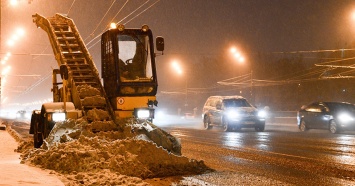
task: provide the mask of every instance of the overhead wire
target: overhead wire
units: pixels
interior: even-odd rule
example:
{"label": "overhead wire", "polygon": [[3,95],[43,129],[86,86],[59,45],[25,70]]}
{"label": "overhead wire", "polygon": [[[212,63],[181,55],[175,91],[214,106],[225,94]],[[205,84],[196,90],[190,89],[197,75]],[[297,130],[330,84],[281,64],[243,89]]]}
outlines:
{"label": "overhead wire", "polygon": [[284,52],[286,51],[275,52],[271,52],[271,53],[280,54],[290,54],[305,53],[314,53],[329,52],[345,51],[354,51],[355,49],[355,48],[350,48],[352,49],[335,49],[321,50],[317,50],[301,51],[290,51],[286,52],[288,51]]}
{"label": "overhead wire", "polygon": [[[113,22],[113,21],[123,9],[127,4],[130,0],[126,0],[126,1],[122,6],[119,11],[115,14],[109,23],[109,24]],[[108,23],[104,29],[103,29],[102,33],[108,29]]]}
{"label": "overhead wire", "polygon": [[133,20],[133,19],[137,17],[146,11],[160,1],[161,0],[157,0],[157,1],[148,7],[138,14],[123,24],[126,24]]}
{"label": "overhead wire", "polygon": [[[118,24],[120,23],[136,12],[149,2],[151,0],[147,0],[147,1],[134,10],[128,15],[126,16],[122,19],[115,24]],[[103,31],[89,42],[87,43],[88,49],[92,48],[94,46],[98,43],[101,41],[96,41],[93,45],[89,46],[92,42],[100,37],[102,33],[104,33],[107,29],[109,27],[106,27]],[[137,17],[152,7],[161,0],[158,0],[143,10],[137,15],[135,16],[131,19],[124,24],[126,24],[131,21],[135,18]],[[128,2],[130,0],[127,0],[125,4],[122,7],[117,13],[111,21],[112,23],[115,18],[116,18],[118,14]]]}
{"label": "overhead wire", "polygon": [[[334,63],[347,61],[355,59],[355,56],[350,58],[325,58],[328,59],[332,59],[332,61],[328,61],[316,64],[316,66],[306,70],[306,74],[304,70],[293,73],[293,75],[289,74],[283,77],[274,79],[275,80],[270,80],[252,79],[250,73],[237,77],[235,77],[220,81],[216,82],[221,86],[226,86],[224,85],[236,87],[235,89],[245,88],[252,87],[279,86],[280,85],[295,84],[314,81],[324,80],[330,78],[355,78],[355,76],[351,76],[355,71],[353,68],[355,68],[355,64],[349,65],[327,65]],[[304,51],[300,51],[288,52],[289,53],[299,53],[301,52],[306,53],[325,52],[348,51],[355,50],[355,49],[335,49],[333,50],[322,50]],[[326,72],[330,72],[335,70],[338,68],[347,68],[347,69],[351,68],[351,70],[344,71],[333,75],[326,75]],[[207,90],[207,92],[219,92],[215,91]],[[280,52],[280,54],[287,53],[287,52]],[[186,91],[189,93],[192,91]],[[221,91],[225,91],[224,89]],[[201,91],[198,93],[202,93]]]}
{"label": "overhead wire", "polygon": [[[280,54],[287,54],[308,53],[333,52],[342,51],[351,51],[355,50],[355,49],[334,49],[330,50],[320,50],[302,51],[280,52],[273,52],[271,53]],[[252,82],[263,82],[263,83],[267,82],[271,84],[277,84],[278,81],[280,85],[281,84],[285,82],[279,81],[264,80],[250,79],[244,79],[244,82],[242,78],[237,81],[233,82],[235,85],[250,84],[250,80]],[[302,81],[298,79],[296,78],[304,77],[308,77],[324,71],[326,69],[322,68],[324,69],[314,69],[314,70],[302,75],[296,76],[289,78],[287,82],[300,82]],[[148,7],[132,18],[128,20],[125,24],[129,23],[131,21],[146,11],[160,1],[161,0],[158,0],[152,4]],[[116,0],[111,4],[111,5],[94,30],[90,35],[89,37],[92,36],[102,22],[105,16],[106,16]],[[147,1],[117,23],[120,23],[126,19],[133,14],[150,1],[151,0],[147,0]],[[333,60],[335,61],[330,61],[317,64],[315,65],[318,66],[324,66],[328,67],[332,65],[324,65],[326,64],[334,62],[343,61],[341,60]],[[129,1],[130,0],[127,0],[125,3],[117,13],[112,20],[116,19],[115,18],[121,11],[126,5]],[[86,44],[88,46],[96,39],[101,36],[101,35],[104,31],[98,35]],[[73,0],[73,1],[67,14],[69,14],[76,0]],[[342,72],[346,74],[354,72],[354,70],[348,70],[350,71]],[[89,49],[94,46],[101,41],[99,40],[92,45],[93,46],[88,47]],[[316,79],[310,78],[308,79],[304,79],[303,81],[309,81],[314,80]],[[353,66],[351,64],[351,68],[354,68]],[[255,87],[258,84],[254,84]],[[105,31],[107,28],[106,26]],[[355,59],[355,56],[354,58],[351,59]],[[222,82],[226,80],[221,81]]]}
{"label": "overhead wire", "polygon": [[117,24],[120,23],[127,18],[137,11],[151,0],[147,0],[146,2],[142,4],[137,8],[125,17],[121,20],[118,22],[117,23]]}
{"label": "overhead wire", "polygon": [[86,38],[85,37],[84,41],[88,39],[89,37],[93,36],[95,32],[98,28],[106,16],[113,6],[115,4],[116,0],[114,0],[111,4],[107,11],[106,12],[97,25],[90,35]]}
{"label": "overhead wire", "polygon": [[67,13],[68,16],[76,0],[73,0],[73,1]]}
{"label": "overhead wire", "polygon": [[117,16],[123,9],[127,4],[129,1],[130,0],[126,0],[126,1],[115,15],[111,20],[99,34],[90,41],[87,44],[88,49],[92,48],[94,46],[99,42],[100,42],[100,38],[98,42],[96,42],[91,46],[89,46],[90,44],[91,43],[98,38],[109,28],[108,25],[113,22],[113,21]]}
{"label": "overhead wire", "polygon": [[[346,68],[355,68],[355,64],[353,64],[348,66],[340,65],[331,65],[331,63],[343,62],[344,61],[351,60],[355,59],[355,57],[351,57],[353,58],[348,58],[344,59],[336,60],[325,62],[319,63],[314,65],[319,66],[326,66],[331,67]],[[328,64],[330,65],[325,65]]]}

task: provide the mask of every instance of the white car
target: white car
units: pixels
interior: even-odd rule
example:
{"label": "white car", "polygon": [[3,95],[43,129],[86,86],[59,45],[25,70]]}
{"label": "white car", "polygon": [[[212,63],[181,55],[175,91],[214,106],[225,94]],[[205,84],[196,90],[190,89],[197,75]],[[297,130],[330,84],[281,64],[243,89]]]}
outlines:
{"label": "white car", "polygon": [[265,119],[266,115],[264,111],[260,111],[255,107],[250,104],[246,99],[240,96],[210,96],[207,100],[203,108],[203,121],[205,129],[209,129],[214,126],[218,126],[223,127],[224,131],[239,130],[243,128],[255,128],[256,131],[264,131],[265,127]]}

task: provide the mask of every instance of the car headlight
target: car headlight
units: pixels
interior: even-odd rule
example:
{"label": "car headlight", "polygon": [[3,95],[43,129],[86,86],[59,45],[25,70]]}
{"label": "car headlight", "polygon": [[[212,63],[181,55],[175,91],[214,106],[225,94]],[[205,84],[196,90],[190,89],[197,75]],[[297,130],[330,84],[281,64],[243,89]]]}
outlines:
{"label": "car headlight", "polygon": [[262,110],[260,111],[258,111],[258,117],[261,118],[266,118],[267,114],[266,111]]}
{"label": "car headlight", "polygon": [[234,110],[231,110],[227,112],[227,117],[230,119],[236,119],[240,117],[240,116],[239,112],[238,112]]}
{"label": "car headlight", "polygon": [[57,113],[52,113],[52,120],[56,122],[63,121],[66,119],[66,114],[63,112],[55,112]]}
{"label": "car headlight", "polygon": [[26,113],[25,116],[27,118],[31,118],[31,114],[30,113]]}
{"label": "car headlight", "polygon": [[346,113],[343,113],[339,115],[338,118],[340,121],[341,122],[349,122],[354,121],[354,118],[350,115]]}

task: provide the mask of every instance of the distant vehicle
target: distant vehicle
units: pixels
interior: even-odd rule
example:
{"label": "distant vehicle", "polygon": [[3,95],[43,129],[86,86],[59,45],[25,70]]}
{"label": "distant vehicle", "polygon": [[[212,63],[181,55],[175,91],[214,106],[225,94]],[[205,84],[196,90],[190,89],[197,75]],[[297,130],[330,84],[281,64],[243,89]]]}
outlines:
{"label": "distant vehicle", "polygon": [[298,126],[301,131],[306,131],[310,129],[324,129],[328,130],[332,133],[338,133],[344,130],[355,130],[355,105],[350,103],[340,102],[315,102],[309,105],[303,107],[299,110],[297,116]]}
{"label": "distant vehicle", "polygon": [[17,111],[16,115],[16,119],[25,119],[26,117],[26,111],[24,110],[21,110]]}
{"label": "distant vehicle", "polygon": [[223,127],[224,131],[239,130],[243,128],[255,128],[256,131],[264,131],[265,127],[265,121],[266,113],[263,111],[259,111],[253,106],[244,98],[240,96],[212,96],[207,99],[203,108],[203,121],[205,130],[210,129],[214,126],[218,126]]}

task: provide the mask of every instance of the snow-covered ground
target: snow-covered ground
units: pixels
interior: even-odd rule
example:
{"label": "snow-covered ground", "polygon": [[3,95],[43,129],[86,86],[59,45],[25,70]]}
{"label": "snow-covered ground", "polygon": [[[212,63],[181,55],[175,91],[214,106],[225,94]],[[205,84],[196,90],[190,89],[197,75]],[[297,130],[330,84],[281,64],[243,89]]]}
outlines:
{"label": "snow-covered ground", "polygon": [[17,185],[32,185],[45,186],[49,185],[54,186],[60,186],[64,185],[63,183],[55,173],[54,171],[46,170],[33,166],[26,165],[20,163],[20,153],[13,151],[17,148],[18,144],[14,138],[5,130],[0,130],[0,185],[16,186]]}

